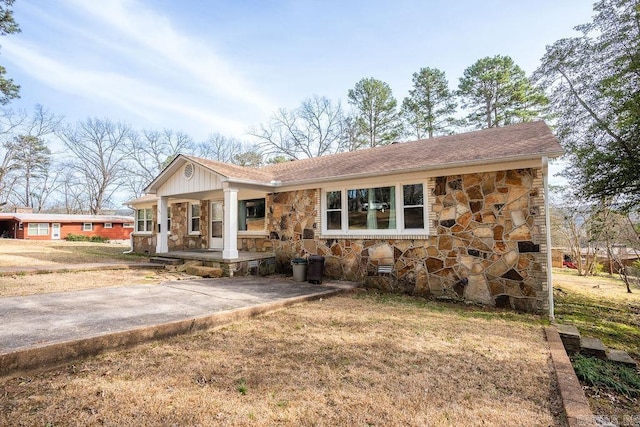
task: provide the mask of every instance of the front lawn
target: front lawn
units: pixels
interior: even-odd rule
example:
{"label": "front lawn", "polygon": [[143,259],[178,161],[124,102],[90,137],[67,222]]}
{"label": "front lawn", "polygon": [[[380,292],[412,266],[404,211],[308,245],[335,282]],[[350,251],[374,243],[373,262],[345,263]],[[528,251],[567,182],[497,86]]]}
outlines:
{"label": "front lawn", "polygon": [[341,296],[295,306],[275,313],[192,335],[139,345],[133,349],[114,351],[48,372],[0,380],[0,424],[29,425],[332,425],[512,425],[545,426],[563,423],[547,346],[539,318],[454,306],[405,297],[383,296],[364,291],[354,296]]}

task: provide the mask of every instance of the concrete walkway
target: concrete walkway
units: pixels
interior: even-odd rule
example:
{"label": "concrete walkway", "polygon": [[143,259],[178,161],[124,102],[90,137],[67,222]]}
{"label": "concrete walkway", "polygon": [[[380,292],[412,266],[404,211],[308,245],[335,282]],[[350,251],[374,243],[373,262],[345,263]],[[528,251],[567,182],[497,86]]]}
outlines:
{"label": "concrete walkway", "polygon": [[166,282],[160,285],[144,285],[0,298],[0,375],[14,371],[51,365],[107,349],[211,327],[275,310],[301,301],[318,298],[353,289],[358,284],[346,282],[326,282],[322,285],[297,282],[287,277],[235,277],[237,278],[205,279]]}
{"label": "concrete walkway", "polygon": [[106,270],[144,269],[162,269],[165,265],[154,263],[85,263],[81,264],[48,265],[32,266],[22,266],[0,267],[0,277],[5,276],[25,274],[38,274],[62,272],[79,271]]}

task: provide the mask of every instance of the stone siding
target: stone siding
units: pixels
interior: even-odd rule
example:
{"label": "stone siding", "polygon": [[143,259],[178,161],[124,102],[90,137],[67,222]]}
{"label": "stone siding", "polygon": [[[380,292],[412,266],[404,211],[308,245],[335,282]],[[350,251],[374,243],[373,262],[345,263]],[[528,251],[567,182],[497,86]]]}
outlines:
{"label": "stone siding", "polygon": [[[440,177],[429,180],[427,200],[429,208],[430,231],[428,236],[381,238],[323,238],[320,234],[320,190],[305,190],[272,194],[267,207],[267,229],[269,236],[264,238],[239,238],[239,249],[251,251],[275,251],[276,267],[279,272],[291,272],[290,260],[296,257],[318,254],[325,257],[325,276],[362,282],[368,286],[416,295],[444,297],[527,311],[541,311],[548,308],[548,291],[546,279],[546,258],[544,200],[542,174],[538,168],[497,172]],[[392,264],[395,270],[390,277],[377,275],[378,264]]]}
{"label": "stone siding", "polygon": [[189,235],[189,223],[188,209],[189,203],[185,202],[181,203],[175,203],[171,204],[171,225],[170,234],[168,240],[168,247],[169,251],[175,251],[193,249],[204,249],[208,248],[208,240],[207,240],[209,224],[208,216],[210,201],[200,201],[201,214],[200,221],[200,235]]}

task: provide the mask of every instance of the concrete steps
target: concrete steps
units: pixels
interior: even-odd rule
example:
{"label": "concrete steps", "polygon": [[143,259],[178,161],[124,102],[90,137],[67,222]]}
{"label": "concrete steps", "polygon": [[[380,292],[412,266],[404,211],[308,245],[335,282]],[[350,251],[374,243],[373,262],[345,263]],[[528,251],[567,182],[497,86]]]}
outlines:
{"label": "concrete steps", "polygon": [[151,257],[149,261],[152,263],[167,265],[179,265],[183,263],[183,260],[175,258],[157,257],[159,256],[155,257]]}
{"label": "concrete steps", "polygon": [[559,334],[567,353],[571,355],[578,353],[588,356],[595,357],[600,359],[622,364],[629,366],[636,369],[639,364],[624,351],[615,349],[608,349],[599,339],[590,337],[582,337],[576,327],[572,325],[558,324],[556,326]]}

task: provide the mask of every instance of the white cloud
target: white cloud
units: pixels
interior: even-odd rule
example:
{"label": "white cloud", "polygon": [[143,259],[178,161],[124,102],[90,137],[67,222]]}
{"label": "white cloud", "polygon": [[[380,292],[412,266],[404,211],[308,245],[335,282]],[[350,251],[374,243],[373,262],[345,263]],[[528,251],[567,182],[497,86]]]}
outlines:
{"label": "white cloud", "polygon": [[202,86],[202,90],[239,100],[265,111],[273,111],[273,105],[261,96],[250,83],[237,76],[239,72],[213,51],[213,47],[207,45],[197,38],[178,32],[166,17],[136,1],[130,0],[102,0],[98,8],[94,3],[83,0],[67,0],[74,7],[125,36],[127,40],[134,48],[137,44],[141,57],[151,55],[166,60],[165,65],[180,72],[185,79],[194,79]]}
{"label": "white cloud", "polygon": [[[97,8],[95,3],[78,0],[64,0],[65,7],[58,7],[44,18],[47,6],[29,5],[27,11],[35,21],[38,31],[26,31],[18,37],[3,39],[3,60],[13,63],[12,69],[19,67],[23,73],[38,81],[44,86],[80,99],[86,99],[96,110],[87,111],[87,115],[104,115],[104,111],[124,112],[123,116],[140,119],[149,127],[182,129],[200,139],[213,131],[238,137],[243,136],[249,123],[256,117],[265,116],[275,109],[226,59],[219,55],[203,40],[178,32],[166,17],[134,1],[102,0]],[[22,92],[29,91],[29,86],[24,84]]]}

